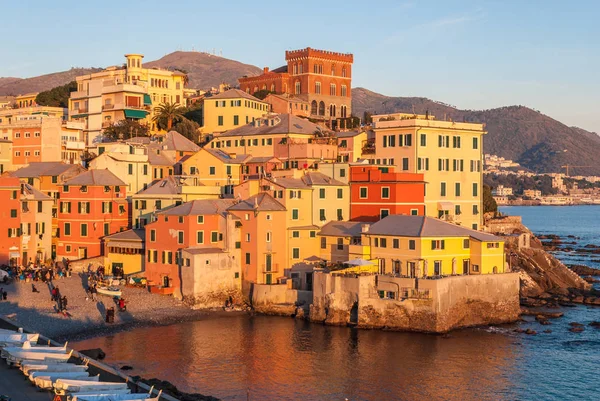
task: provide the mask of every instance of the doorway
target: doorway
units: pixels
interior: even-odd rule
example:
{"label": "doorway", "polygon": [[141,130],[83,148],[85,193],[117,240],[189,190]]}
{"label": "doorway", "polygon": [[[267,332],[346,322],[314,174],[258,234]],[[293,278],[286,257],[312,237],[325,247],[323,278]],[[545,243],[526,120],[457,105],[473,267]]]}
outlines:
{"label": "doorway", "polygon": [[313,274],[312,272],[308,272],[307,274],[306,272],[306,290],[308,291],[312,291],[313,289]]}
{"label": "doorway", "polygon": [[463,273],[464,275],[468,275],[470,270],[470,260],[468,259],[464,259],[463,262]]}

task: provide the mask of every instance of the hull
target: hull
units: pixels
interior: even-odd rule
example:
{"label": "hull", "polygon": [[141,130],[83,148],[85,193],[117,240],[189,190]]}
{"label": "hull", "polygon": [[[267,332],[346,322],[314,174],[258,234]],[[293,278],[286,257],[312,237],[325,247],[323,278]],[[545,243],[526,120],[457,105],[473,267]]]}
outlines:
{"label": "hull", "polygon": [[10,353],[7,358],[7,362],[19,365],[21,365],[23,361],[43,361],[47,362],[52,361],[62,361],[66,362],[70,359],[72,352],[68,354],[60,354],[56,353],[40,352],[20,351],[18,352]]}
{"label": "hull", "polygon": [[67,352],[66,345],[63,347],[36,346],[33,346],[30,341],[26,341],[22,347],[6,347],[2,349],[0,353],[0,357],[4,358],[6,359],[10,354],[20,352],[40,352],[54,354],[66,354]]}
{"label": "hull", "polygon": [[[49,390],[53,388],[55,382],[61,379],[61,376],[57,375],[53,375],[37,376],[31,381],[34,382],[36,386],[40,388]],[[66,378],[76,380],[85,381],[86,379],[93,380],[98,380],[100,376],[89,377],[88,373],[84,371],[84,374],[79,373],[78,372],[79,376],[75,375],[71,372],[58,372],[69,375],[65,377],[63,375],[62,378]]]}
{"label": "hull", "polygon": [[115,290],[103,287],[98,287],[97,290],[98,294],[105,295],[113,297],[117,297],[120,298],[122,294],[122,291],[120,290]]}
{"label": "hull", "polygon": [[0,343],[13,344],[24,344],[27,340],[33,343],[37,342],[39,338],[39,334],[31,334],[15,333],[11,334],[5,333],[0,333]]}
{"label": "hull", "polygon": [[89,396],[81,395],[74,396],[71,401],[158,401],[160,396],[153,397],[147,394],[127,394],[117,395],[100,394],[96,395],[87,395]]}
{"label": "hull", "polygon": [[87,371],[88,367],[84,365],[78,365],[67,363],[59,363],[55,364],[46,364],[22,365],[21,369],[26,376],[34,372],[83,372]]}
{"label": "hull", "polygon": [[108,390],[127,390],[128,388],[127,383],[111,382],[90,382],[78,380],[64,379],[58,379],[54,386],[56,390],[62,390],[74,393],[81,392],[88,392],[95,391],[100,392]]}

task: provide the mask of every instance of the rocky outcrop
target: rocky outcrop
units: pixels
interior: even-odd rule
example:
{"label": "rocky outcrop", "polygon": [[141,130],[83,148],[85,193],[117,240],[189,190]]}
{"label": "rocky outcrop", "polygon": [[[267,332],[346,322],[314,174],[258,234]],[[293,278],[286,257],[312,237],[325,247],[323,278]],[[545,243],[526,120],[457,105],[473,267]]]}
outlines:
{"label": "rocky outcrop", "polygon": [[156,378],[149,379],[145,379],[138,376],[131,376],[136,382],[140,381],[150,386],[154,386],[155,388],[163,390],[163,393],[171,396],[181,401],[219,401],[219,399],[211,396],[208,396],[197,393],[192,394],[190,393],[185,393],[177,389],[178,388],[169,382],[161,380]]}

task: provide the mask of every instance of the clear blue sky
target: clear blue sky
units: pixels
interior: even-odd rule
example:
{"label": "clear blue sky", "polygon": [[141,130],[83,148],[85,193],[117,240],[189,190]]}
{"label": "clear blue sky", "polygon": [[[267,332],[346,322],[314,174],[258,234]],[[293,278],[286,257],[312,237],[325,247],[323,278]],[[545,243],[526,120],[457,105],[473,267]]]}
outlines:
{"label": "clear blue sky", "polygon": [[224,57],[259,66],[277,67],[284,63],[284,51],[308,46],[355,54],[353,84],[391,96],[423,96],[467,109],[486,109],[505,105],[522,104],[539,110],[569,125],[576,125],[600,133],[600,1],[510,0],[485,1],[417,0],[375,1],[339,0],[290,2],[265,0],[257,1],[180,0],[175,2],[149,0],[59,1],[25,0],[6,1],[2,5],[0,76],[28,77],[67,69],[71,67],[107,66],[121,63],[126,52],[141,52],[149,62],[175,50],[222,50]]}

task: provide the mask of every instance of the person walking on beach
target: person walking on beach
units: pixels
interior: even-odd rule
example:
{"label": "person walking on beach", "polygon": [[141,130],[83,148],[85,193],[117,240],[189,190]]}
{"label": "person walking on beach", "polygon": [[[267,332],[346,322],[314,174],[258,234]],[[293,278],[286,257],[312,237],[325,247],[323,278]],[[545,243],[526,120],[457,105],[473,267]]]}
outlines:
{"label": "person walking on beach", "polygon": [[93,301],[96,301],[96,297],[97,291],[96,286],[95,284],[91,286],[90,290],[91,296]]}
{"label": "person walking on beach", "polygon": [[66,311],[67,309],[67,307],[68,301],[66,296],[63,296],[62,299],[62,304],[61,311]]}
{"label": "person walking on beach", "polygon": [[4,291],[3,289],[2,298],[5,302],[7,299],[7,295],[8,295],[5,289]]}
{"label": "person walking on beach", "polygon": [[3,298],[3,288],[0,288],[0,302]]}
{"label": "person walking on beach", "polygon": [[34,284],[32,282],[32,292],[35,293],[39,293],[40,291],[36,288]]}

